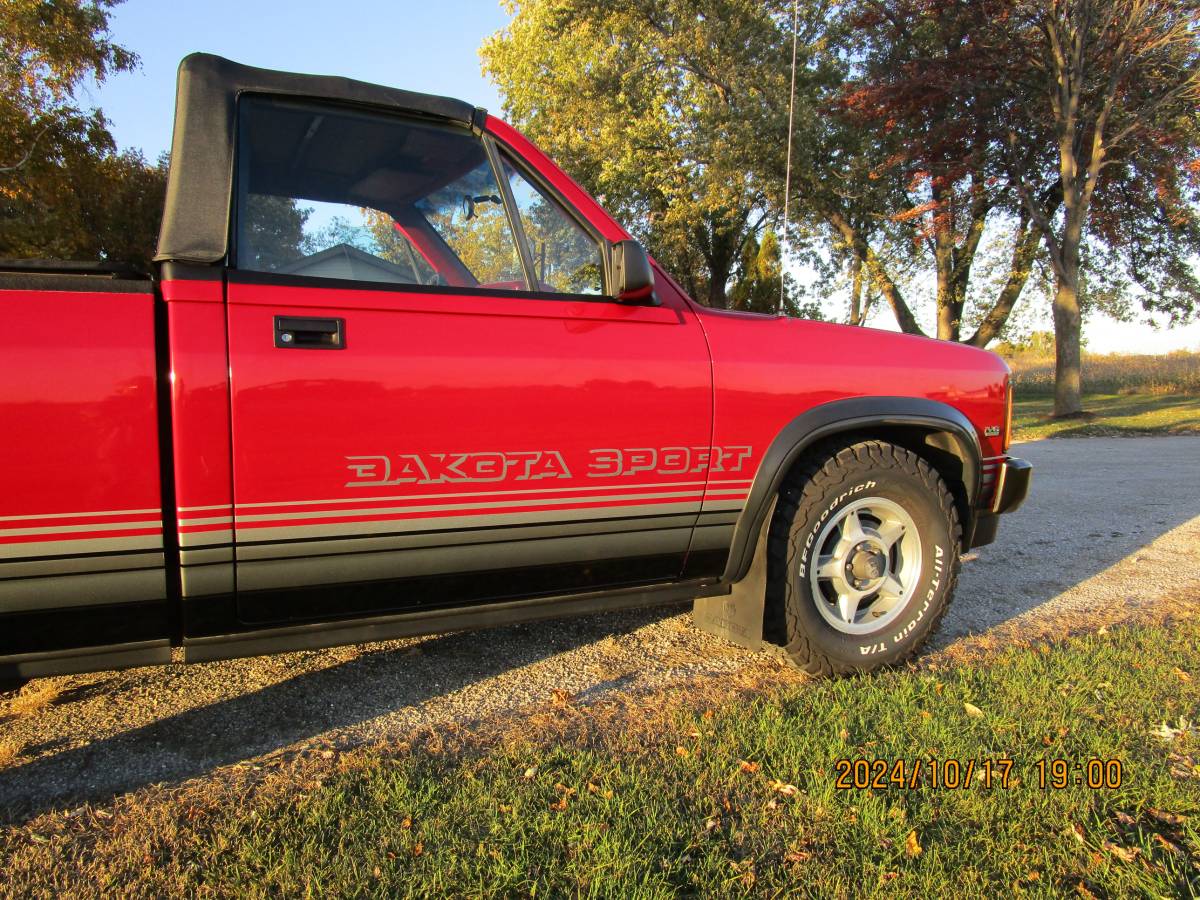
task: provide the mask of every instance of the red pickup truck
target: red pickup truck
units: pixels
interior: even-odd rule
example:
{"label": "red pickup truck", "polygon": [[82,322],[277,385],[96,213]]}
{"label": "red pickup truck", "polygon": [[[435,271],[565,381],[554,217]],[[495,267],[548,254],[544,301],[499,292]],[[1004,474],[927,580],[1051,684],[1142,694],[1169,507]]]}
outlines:
{"label": "red pickup truck", "polygon": [[810,672],[848,672],[896,662],[913,654],[947,608],[962,552],[994,540],[998,515],[1019,506],[1030,482],[1029,464],[1007,455],[1011,402],[1008,368],[996,355],[947,342],[698,306],[587,193],[511,126],[464,102],[336,78],[277,73],[196,54],[181,63],[170,174],[154,278],[113,267],[23,261],[0,264],[0,310],[7,329],[0,378],[4,438],[0,446],[0,676],[21,677],[168,662],[177,646],[187,662],[381,639],[699,598],[709,627],[776,646]]}

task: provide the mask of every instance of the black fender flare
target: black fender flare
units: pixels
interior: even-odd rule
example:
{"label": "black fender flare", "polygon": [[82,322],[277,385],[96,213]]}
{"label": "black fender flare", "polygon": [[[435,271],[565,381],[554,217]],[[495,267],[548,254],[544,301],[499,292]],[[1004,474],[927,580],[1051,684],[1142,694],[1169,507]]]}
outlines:
{"label": "black fender flare", "polygon": [[[982,455],[976,430],[961,411],[945,403],[923,398],[887,396],[866,396],[833,401],[816,406],[792,420],[774,439],[763,456],[742,513],[735,527],[731,548],[722,581],[731,584],[742,580],[750,570],[756,545],[772,503],[788,471],[805,450],[821,440],[843,432],[866,431],[879,426],[908,426],[948,437],[948,448],[961,462],[968,510],[974,510],[980,489],[982,468]],[[969,545],[973,522],[964,522],[965,547]]]}

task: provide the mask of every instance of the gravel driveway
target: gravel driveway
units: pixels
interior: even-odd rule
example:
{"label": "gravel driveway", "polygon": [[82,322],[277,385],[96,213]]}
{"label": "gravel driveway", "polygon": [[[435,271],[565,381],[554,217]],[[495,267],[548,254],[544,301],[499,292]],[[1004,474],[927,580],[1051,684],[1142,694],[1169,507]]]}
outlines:
{"label": "gravel driveway", "polygon": [[[547,702],[553,690],[564,690],[584,701],[620,691],[675,684],[684,687],[689,677],[779,666],[769,655],[745,652],[694,630],[687,609],[678,607],[192,666],[177,665],[53,679],[63,692],[53,706],[30,716],[0,718],[0,737],[22,744],[21,758],[0,773],[0,822],[67,807],[84,798],[100,801],[152,782],[185,780],[280,749],[339,747],[404,734],[416,726],[462,721]],[[1022,510],[1003,521],[999,541],[966,558],[956,600],[929,652],[958,653],[1115,622],[1200,599],[1200,437],[1062,439],[1025,443],[1014,450],[1036,466],[1032,496]]]}

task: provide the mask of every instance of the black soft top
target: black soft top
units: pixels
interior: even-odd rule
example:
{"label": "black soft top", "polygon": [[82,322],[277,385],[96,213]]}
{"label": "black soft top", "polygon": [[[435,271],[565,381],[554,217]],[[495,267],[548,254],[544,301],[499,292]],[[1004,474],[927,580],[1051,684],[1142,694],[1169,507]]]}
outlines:
{"label": "black soft top", "polygon": [[179,67],[173,141],[164,212],[155,260],[207,264],[223,261],[228,249],[230,210],[233,193],[233,167],[236,100],[240,93],[249,93],[321,99],[418,114],[481,129],[487,112],[456,99],[401,90],[340,77],[287,73],[245,66],[214,55],[197,53],[184,58]]}

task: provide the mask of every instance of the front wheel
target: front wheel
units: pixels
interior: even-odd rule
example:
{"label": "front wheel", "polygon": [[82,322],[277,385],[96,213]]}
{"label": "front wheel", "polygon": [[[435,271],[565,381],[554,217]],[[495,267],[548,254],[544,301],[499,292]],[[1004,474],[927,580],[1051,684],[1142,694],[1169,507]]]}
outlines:
{"label": "front wheel", "polygon": [[959,566],[961,528],[952,495],[941,477],[925,460],[904,448],[878,440],[829,446],[792,474],[782,488],[769,534],[768,605],[781,612],[783,650],[792,664],[811,674],[844,674],[899,663],[913,655],[933,630],[951,601]]}

